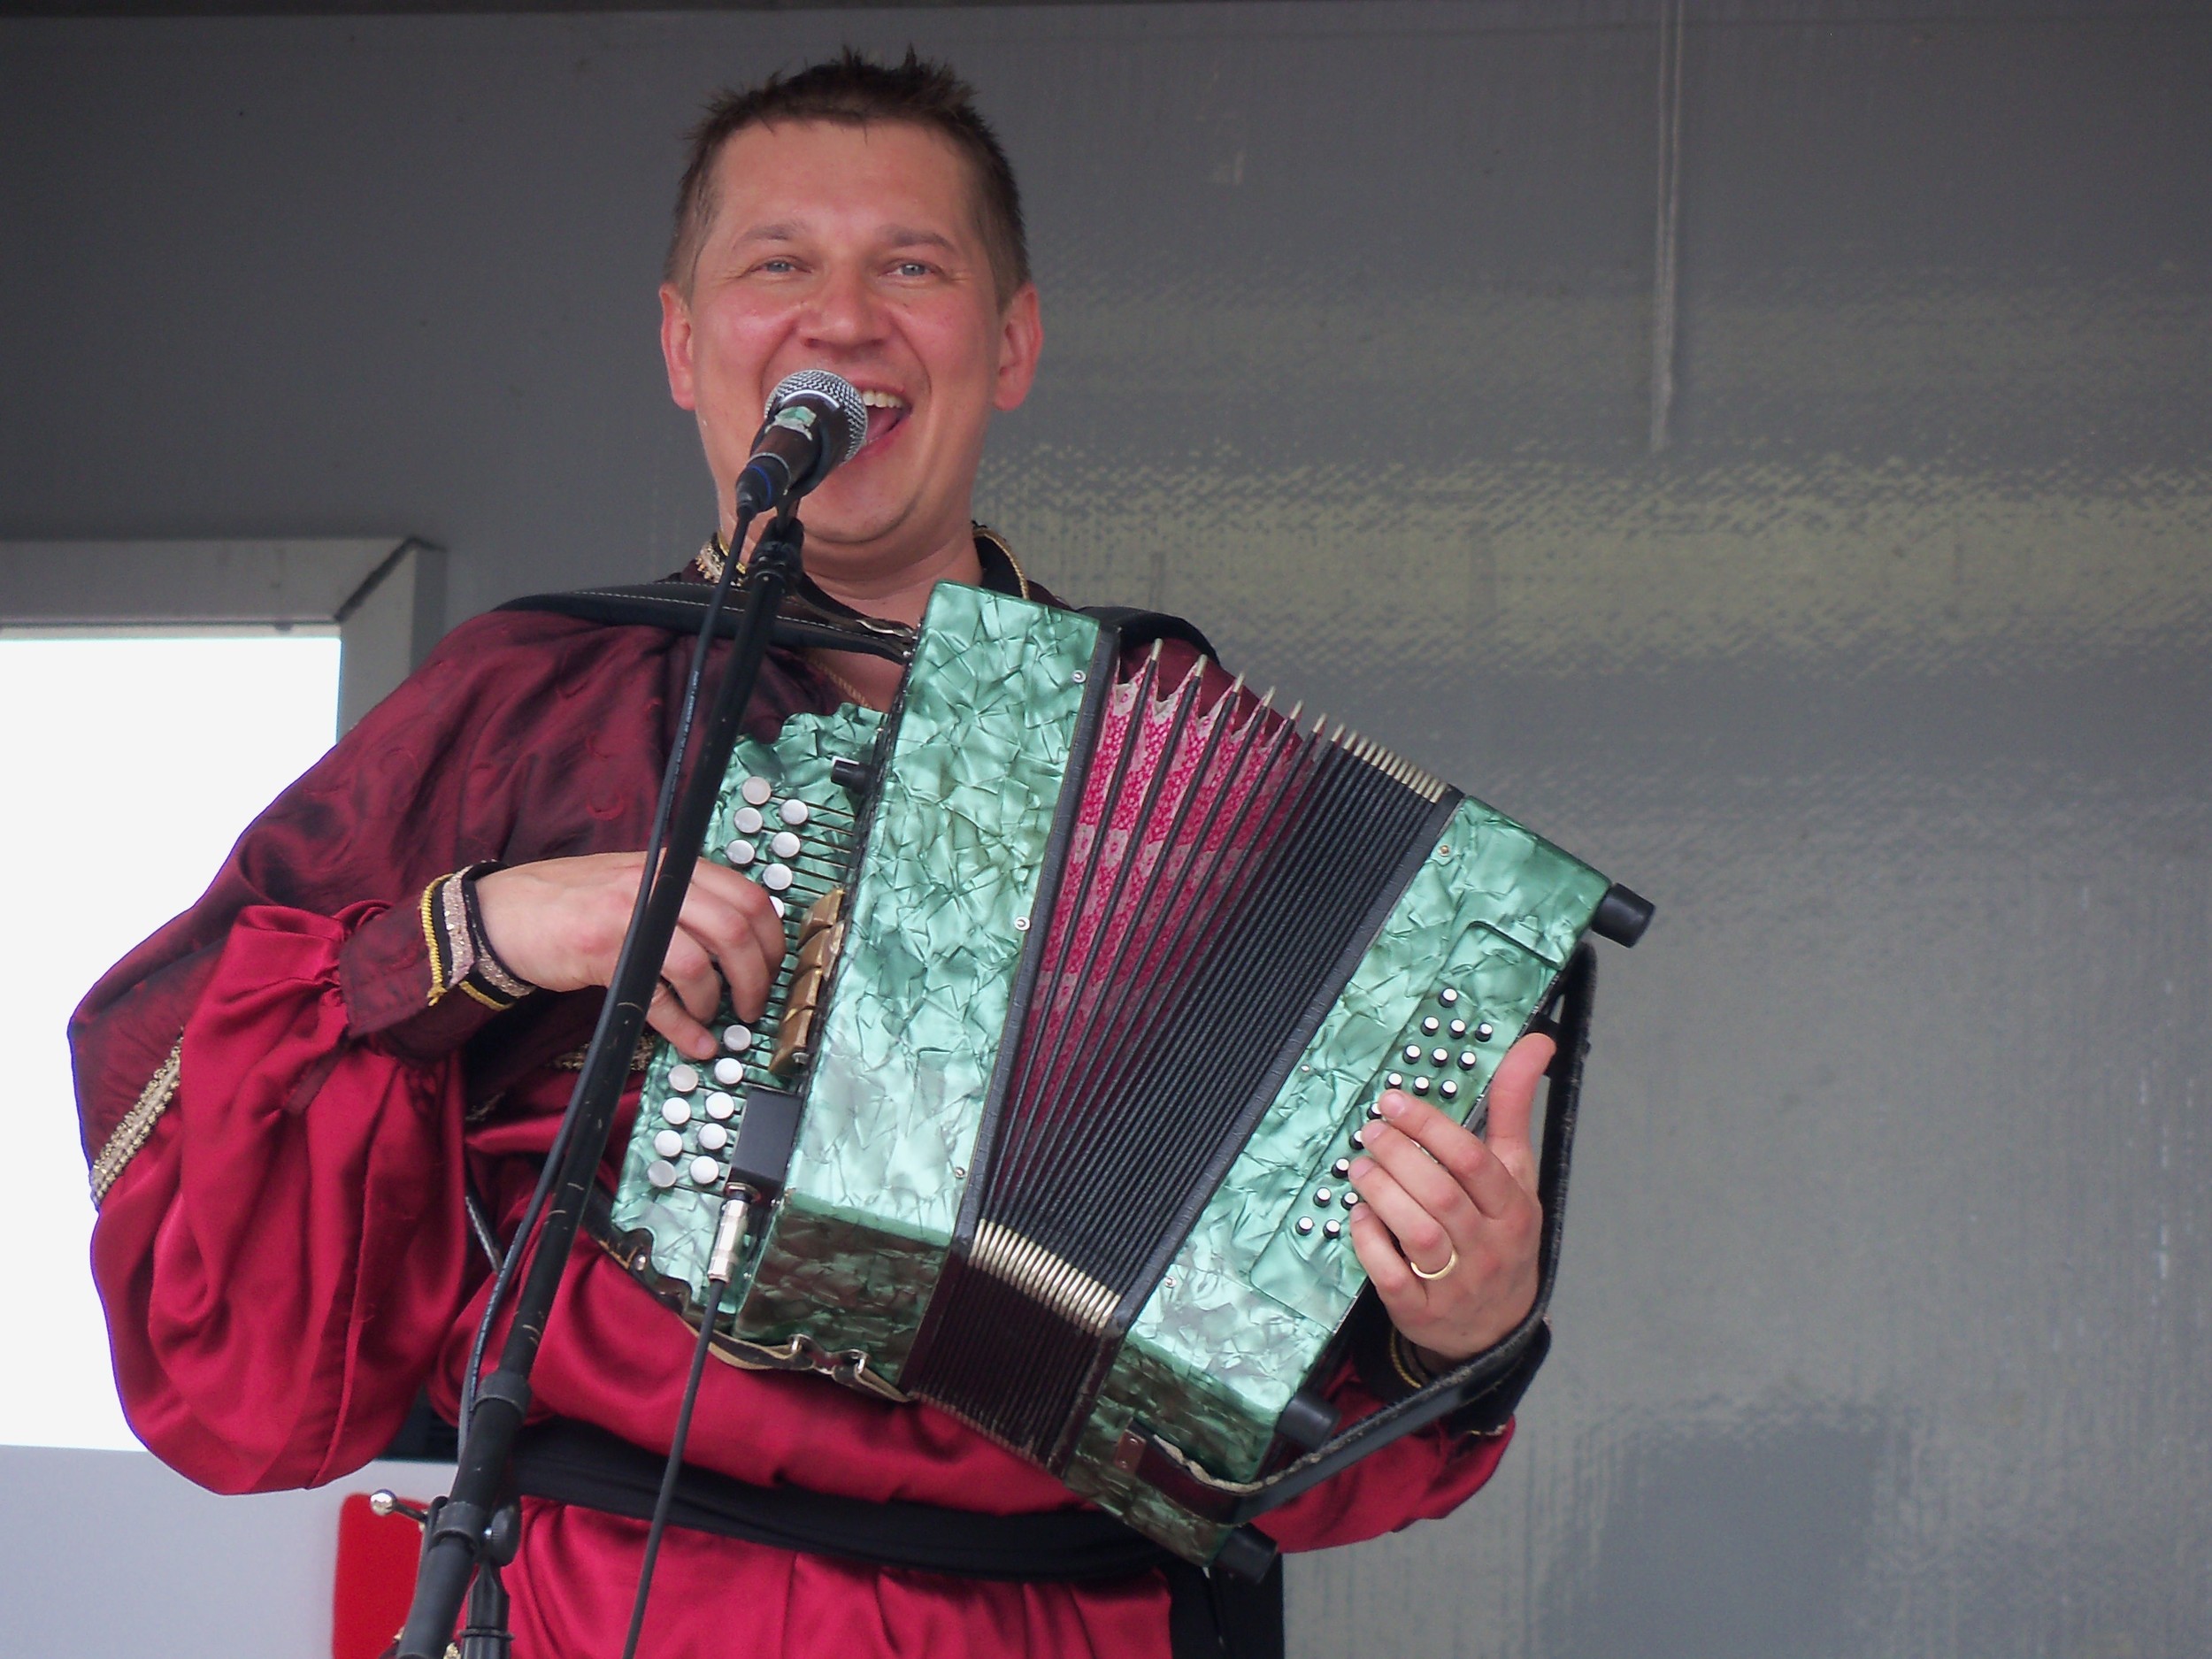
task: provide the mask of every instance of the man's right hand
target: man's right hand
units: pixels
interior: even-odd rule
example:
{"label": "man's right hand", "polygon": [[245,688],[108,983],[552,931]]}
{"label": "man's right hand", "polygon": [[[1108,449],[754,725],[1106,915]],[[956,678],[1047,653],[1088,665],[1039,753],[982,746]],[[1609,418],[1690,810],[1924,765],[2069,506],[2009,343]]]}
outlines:
{"label": "man's right hand", "polygon": [[[476,896],[487,941],[509,972],[542,988],[559,992],[610,984],[644,867],[642,853],[614,853],[548,860],[492,872],[476,883]],[[711,1059],[718,1042],[705,1023],[715,1017],[726,983],[730,1001],[741,1018],[758,1019],[786,948],[785,926],[767,893],[744,875],[703,859],[697,864],[647,1014],[649,1024],[694,1059]]]}

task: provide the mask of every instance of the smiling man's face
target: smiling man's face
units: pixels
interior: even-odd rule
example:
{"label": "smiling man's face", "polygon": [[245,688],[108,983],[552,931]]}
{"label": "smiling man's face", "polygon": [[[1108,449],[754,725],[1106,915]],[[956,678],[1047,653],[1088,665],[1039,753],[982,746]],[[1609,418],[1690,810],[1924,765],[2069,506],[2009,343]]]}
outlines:
{"label": "smiling man's face", "polygon": [[696,413],[726,535],[731,529],[732,492],[774,385],[797,369],[830,369],[853,382],[869,405],[869,443],[807,499],[808,567],[836,588],[864,596],[905,571],[967,549],[972,487],[992,411],[1015,408],[1028,392],[1041,342],[1035,293],[1026,286],[1001,305],[966,164],[949,141],[922,127],[888,121],[863,127],[798,121],[741,130],[725,144],[714,165],[714,211],[687,287],[663,287],[663,346],[674,401]]}

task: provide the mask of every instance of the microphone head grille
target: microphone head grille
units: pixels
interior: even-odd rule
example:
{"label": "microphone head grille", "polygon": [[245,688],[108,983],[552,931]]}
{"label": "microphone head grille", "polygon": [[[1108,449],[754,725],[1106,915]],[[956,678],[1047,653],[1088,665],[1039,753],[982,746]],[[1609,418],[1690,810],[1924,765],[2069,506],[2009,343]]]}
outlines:
{"label": "microphone head grille", "polygon": [[811,396],[833,404],[844,419],[847,441],[843,453],[836,457],[834,465],[841,465],[855,457],[867,440],[868,411],[856,389],[845,378],[828,371],[811,369],[795,372],[780,381],[772,392],[764,409],[764,421],[772,419],[783,406],[799,397]]}

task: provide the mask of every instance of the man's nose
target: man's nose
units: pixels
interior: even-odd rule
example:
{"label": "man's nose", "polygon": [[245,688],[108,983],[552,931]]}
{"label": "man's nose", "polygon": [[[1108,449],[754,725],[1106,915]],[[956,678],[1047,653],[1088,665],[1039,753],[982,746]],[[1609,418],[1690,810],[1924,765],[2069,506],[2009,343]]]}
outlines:
{"label": "man's nose", "polygon": [[841,264],[829,271],[813,296],[801,323],[809,343],[845,349],[873,343],[883,329],[883,311],[865,268],[856,264]]}

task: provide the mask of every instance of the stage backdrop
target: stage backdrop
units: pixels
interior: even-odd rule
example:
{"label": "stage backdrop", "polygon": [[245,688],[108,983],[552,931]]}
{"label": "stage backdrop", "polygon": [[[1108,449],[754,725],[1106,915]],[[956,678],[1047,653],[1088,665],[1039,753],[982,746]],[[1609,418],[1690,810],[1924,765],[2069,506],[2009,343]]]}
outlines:
{"label": "stage backdrop", "polygon": [[1423,758],[1655,898],[1661,919],[1640,950],[1608,956],[1551,1359],[1494,1486],[1451,1521],[1292,1568],[1294,1651],[1542,1659],[2176,1655],[2212,1651],[2212,557],[2211,27],[2198,6],[1904,3],[1693,5],[1678,42],[1659,4],[1065,6],[657,15],[0,22],[0,538],[270,537],[411,532],[450,549],[449,620],[526,590],[656,574],[687,557],[712,519],[692,431],[663,389],[653,294],[683,128],[709,90],[847,42],[946,53],[979,83],[1026,184],[1048,342],[1038,392],[995,436],[980,503],[1038,574],[1072,597],[1183,610],[1241,667]]}

